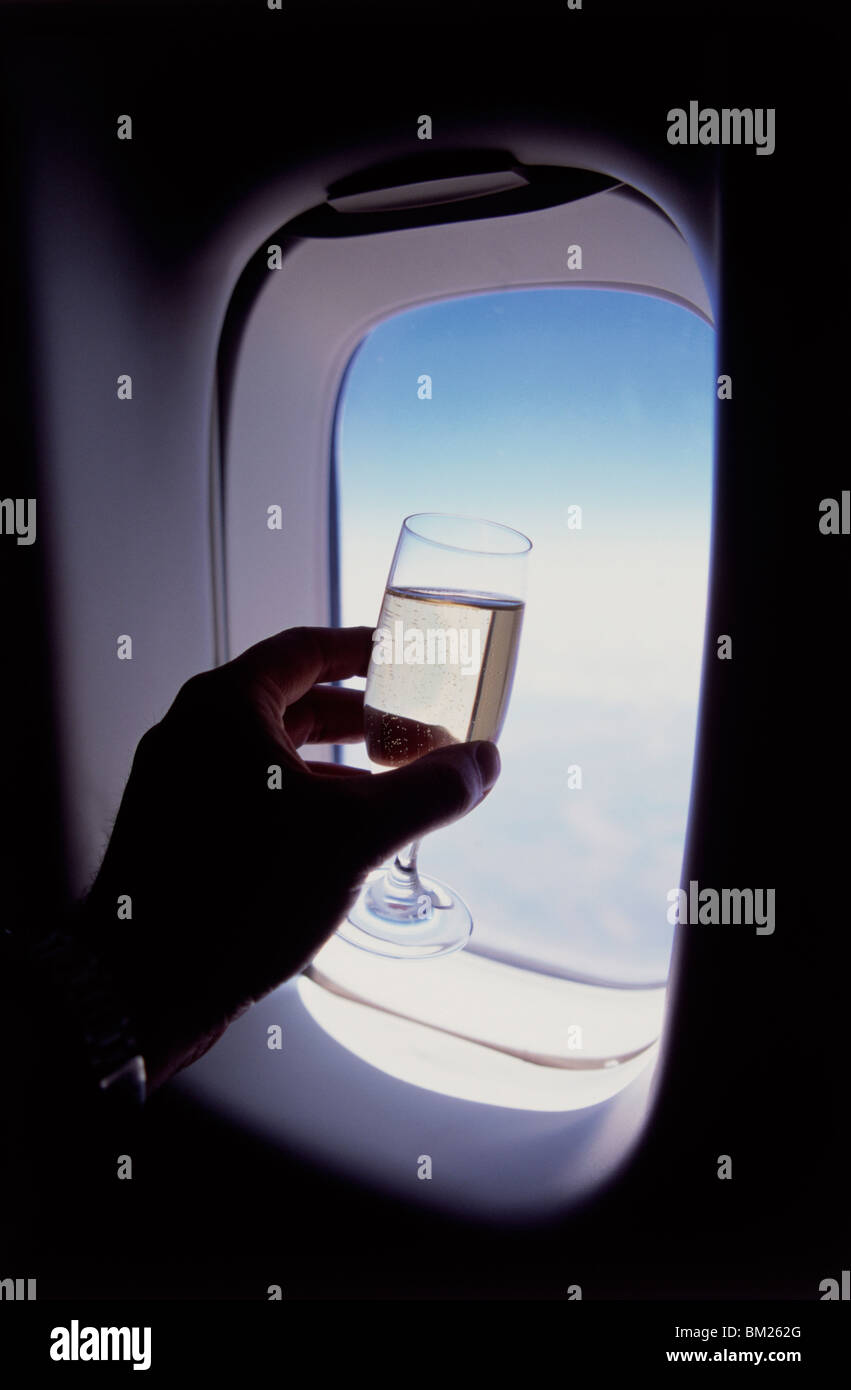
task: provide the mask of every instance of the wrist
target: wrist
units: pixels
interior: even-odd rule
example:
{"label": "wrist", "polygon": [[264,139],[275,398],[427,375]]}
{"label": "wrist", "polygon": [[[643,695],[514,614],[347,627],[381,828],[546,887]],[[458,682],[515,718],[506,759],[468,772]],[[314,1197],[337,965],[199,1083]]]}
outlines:
{"label": "wrist", "polygon": [[144,1061],[123,993],[102,957],[74,922],[65,918],[49,925],[30,925],[21,931],[6,930],[4,943],[5,963],[29,994],[31,1012],[55,1011],[62,1047],[50,1067],[56,1077],[62,1075],[67,1060],[81,1100],[86,1097],[104,1107],[104,1114],[118,1114],[141,1105],[147,1093]]}
{"label": "wrist", "polygon": [[[120,920],[116,913],[117,898],[97,882],[88,896],[77,908],[77,930],[88,946],[104,963],[127,1006],[146,1069],[148,1094],[206,1052],[225,1030],[226,1021],[210,1026],[206,1012],[203,1019],[193,1016],[200,1010],[196,989],[182,986],[168,963],[150,944],[140,941],[133,922]],[[159,923],[158,938],[168,939],[171,934]]]}

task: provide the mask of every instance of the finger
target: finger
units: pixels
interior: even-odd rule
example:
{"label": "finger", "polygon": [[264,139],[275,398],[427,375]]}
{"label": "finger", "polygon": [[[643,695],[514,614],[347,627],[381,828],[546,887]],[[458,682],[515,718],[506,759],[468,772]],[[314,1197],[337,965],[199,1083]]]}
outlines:
{"label": "finger", "polygon": [[287,708],[284,717],[284,728],[295,746],[307,743],[338,742],[353,742],[362,740],[364,736],[363,691],[329,686],[317,686]]}
{"label": "finger", "polygon": [[370,777],[372,774],[367,770],[343,764],[315,761],[306,761],[305,766],[315,773],[321,776],[344,778]]}
{"label": "finger", "polygon": [[374,629],[368,627],[336,628],[299,627],[286,630],[253,646],[229,664],[234,671],[246,676],[250,683],[273,697],[279,719],[286,706],[296,703],[314,684],[366,675],[373,648],[372,636]]}
{"label": "finger", "polygon": [[433,751],[401,768],[341,785],[339,790],[350,803],[346,808],[353,844],[365,864],[376,864],[411,841],[465,815],[483,799],[500,774],[500,760],[496,745],[486,740],[474,743],[454,745]]}

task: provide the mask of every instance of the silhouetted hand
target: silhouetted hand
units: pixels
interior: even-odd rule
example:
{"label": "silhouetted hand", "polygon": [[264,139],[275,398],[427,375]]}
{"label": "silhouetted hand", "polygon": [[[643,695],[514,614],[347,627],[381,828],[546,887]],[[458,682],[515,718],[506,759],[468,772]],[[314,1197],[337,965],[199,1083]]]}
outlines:
{"label": "silhouetted hand", "polygon": [[[81,912],[81,931],[109,963],[133,1010],[152,1088],[205,1052],[249,1005],[305,966],[348,912],[368,872],[408,842],[465,814],[483,799],[499,774],[499,755],[493,743],[459,744],[433,751],[402,768],[380,774],[301,758],[302,744],[357,741],[363,737],[363,693],[321,684],[366,674],[373,647],[370,627],[343,629],[295,628],[257,644],[232,662],[189,680],[168,712],[140,741],[101,870]],[[120,920],[117,900],[130,897],[132,918]]]}

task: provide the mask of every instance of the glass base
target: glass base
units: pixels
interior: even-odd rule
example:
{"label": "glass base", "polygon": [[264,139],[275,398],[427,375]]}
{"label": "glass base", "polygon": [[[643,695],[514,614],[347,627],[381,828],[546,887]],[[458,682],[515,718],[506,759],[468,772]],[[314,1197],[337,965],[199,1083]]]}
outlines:
{"label": "glass base", "polygon": [[469,940],[472,932],[472,917],[464,902],[443,883],[430,877],[418,876],[416,900],[412,903],[410,895],[393,891],[394,880],[391,870],[379,869],[370,873],[358,898],[348,916],[337,929],[337,935],[358,948],[378,955],[400,959],[418,959],[440,956],[462,949]]}

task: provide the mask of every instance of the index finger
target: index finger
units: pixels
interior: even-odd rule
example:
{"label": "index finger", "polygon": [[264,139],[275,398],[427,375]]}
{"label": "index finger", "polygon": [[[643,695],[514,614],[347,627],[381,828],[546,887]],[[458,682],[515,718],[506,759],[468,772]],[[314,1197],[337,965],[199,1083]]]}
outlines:
{"label": "index finger", "polygon": [[346,628],[299,627],[285,630],[249,648],[231,664],[236,668],[243,668],[252,682],[262,683],[266,689],[273,687],[280,700],[280,713],[318,683],[343,680],[353,676],[366,676],[373,648],[373,628],[362,626]]}

